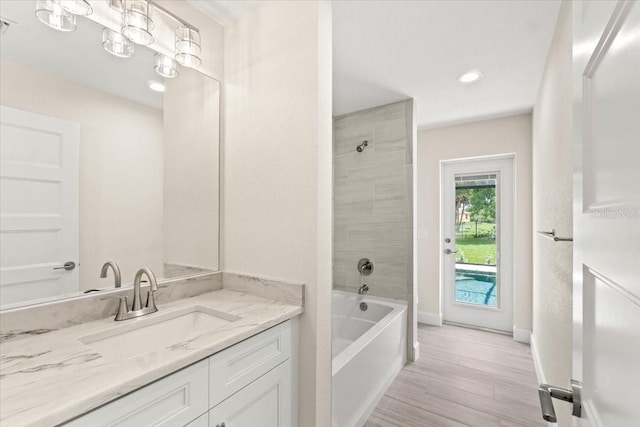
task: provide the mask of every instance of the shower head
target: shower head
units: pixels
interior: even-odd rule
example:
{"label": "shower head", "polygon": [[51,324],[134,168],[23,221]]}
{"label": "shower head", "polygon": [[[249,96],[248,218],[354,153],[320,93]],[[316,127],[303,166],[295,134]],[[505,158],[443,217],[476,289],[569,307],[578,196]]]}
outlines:
{"label": "shower head", "polygon": [[368,141],[366,140],[364,140],[361,144],[356,147],[357,152],[363,152],[364,150],[368,145]]}

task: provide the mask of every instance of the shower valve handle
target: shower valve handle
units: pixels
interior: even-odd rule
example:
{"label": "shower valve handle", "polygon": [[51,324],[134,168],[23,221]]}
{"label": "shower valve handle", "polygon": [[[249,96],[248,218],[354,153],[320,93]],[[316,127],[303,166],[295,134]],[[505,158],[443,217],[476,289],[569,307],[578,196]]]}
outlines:
{"label": "shower valve handle", "polygon": [[361,258],[357,264],[357,268],[361,276],[368,276],[372,274],[374,269],[373,264],[368,258]]}

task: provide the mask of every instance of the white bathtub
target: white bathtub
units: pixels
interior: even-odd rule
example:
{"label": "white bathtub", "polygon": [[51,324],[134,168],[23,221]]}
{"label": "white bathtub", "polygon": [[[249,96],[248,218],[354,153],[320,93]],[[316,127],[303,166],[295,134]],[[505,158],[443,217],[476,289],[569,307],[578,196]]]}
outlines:
{"label": "white bathtub", "polygon": [[[406,302],[370,296],[365,296],[333,290],[332,306],[332,427],[358,427],[363,425],[406,361],[406,340],[407,306]],[[360,302],[365,302],[368,307],[365,312],[360,309]]]}

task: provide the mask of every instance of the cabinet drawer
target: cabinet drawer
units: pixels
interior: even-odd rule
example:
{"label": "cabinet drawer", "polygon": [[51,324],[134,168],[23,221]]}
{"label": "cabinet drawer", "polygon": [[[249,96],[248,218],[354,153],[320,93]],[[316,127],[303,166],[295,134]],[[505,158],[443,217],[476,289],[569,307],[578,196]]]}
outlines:
{"label": "cabinet drawer", "polygon": [[289,358],[291,354],[291,322],[287,321],[242,342],[228,349],[213,356],[209,359],[210,373],[210,407],[214,407],[225,399]]}
{"label": "cabinet drawer", "polygon": [[291,361],[288,360],[236,393],[209,411],[209,427],[291,427],[292,398],[291,393]]}
{"label": "cabinet drawer", "polygon": [[208,411],[208,361],[204,360],[172,374],[78,418],[66,424],[65,427],[95,427],[99,426],[136,427],[153,425],[157,427],[184,426]]}

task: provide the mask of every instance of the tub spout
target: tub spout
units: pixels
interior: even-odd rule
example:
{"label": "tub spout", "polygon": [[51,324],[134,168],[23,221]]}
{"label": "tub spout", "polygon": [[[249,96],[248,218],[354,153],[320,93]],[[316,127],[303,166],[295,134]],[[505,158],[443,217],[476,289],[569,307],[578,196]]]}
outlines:
{"label": "tub spout", "polygon": [[369,290],[369,288],[367,284],[363,284],[358,290],[358,294],[362,294],[361,295],[365,293]]}

